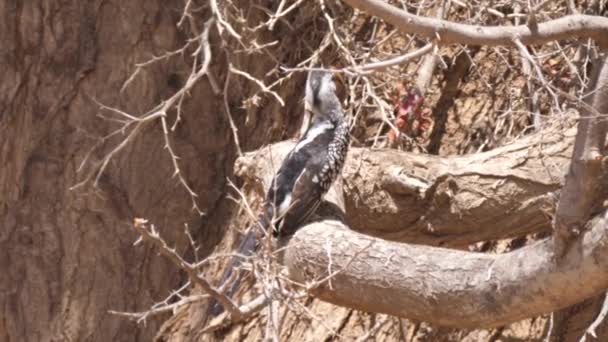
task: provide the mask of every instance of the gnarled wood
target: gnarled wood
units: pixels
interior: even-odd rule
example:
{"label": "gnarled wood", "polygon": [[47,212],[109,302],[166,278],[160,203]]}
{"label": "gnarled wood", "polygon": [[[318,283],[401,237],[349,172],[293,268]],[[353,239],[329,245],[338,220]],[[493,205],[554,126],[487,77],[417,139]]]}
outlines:
{"label": "gnarled wood", "polygon": [[[351,228],[366,234],[396,241],[440,245],[463,245],[484,240],[511,237],[550,229],[550,217],[543,211],[551,209],[554,203],[554,192],[560,188],[560,182],[569,162],[575,130],[559,127],[554,127],[504,147],[480,154],[443,158],[384,149],[352,148],[343,171],[347,221]],[[282,142],[238,158],[235,168],[237,175],[241,176],[260,193],[267,187],[282,158],[293,147],[293,142]]]}
{"label": "gnarled wood", "polygon": [[434,247],[412,245],[392,242],[354,232],[338,221],[317,222],[301,228],[288,243],[284,261],[292,278],[300,282],[312,281],[326,276],[329,268],[334,272],[340,270],[332,279],[311,291],[315,297],[339,305],[367,311],[383,313],[425,321],[440,325],[464,328],[493,327],[549,312],[574,304],[604,291],[608,286],[608,246],[607,217],[602,217],[595,220],[576,248],[571,249],[556,265],[553,256],[554,243],[551,238],[506,254],[496,255],[466,252]]}

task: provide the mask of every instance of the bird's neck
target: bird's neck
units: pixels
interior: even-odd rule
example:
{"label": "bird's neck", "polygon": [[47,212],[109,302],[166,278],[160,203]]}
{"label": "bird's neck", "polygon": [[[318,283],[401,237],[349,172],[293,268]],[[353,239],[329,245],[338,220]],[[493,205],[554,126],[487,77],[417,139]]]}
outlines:
{"label": "bird's neck", "polygon": [[311,126],[322,125],[332,124],[335,127],[339,125],[344,121],[343,114],[341,111],[333,111],[329,112],[324,115],[319,115],[317,114],[313,115],[313,117],[311,121]]}

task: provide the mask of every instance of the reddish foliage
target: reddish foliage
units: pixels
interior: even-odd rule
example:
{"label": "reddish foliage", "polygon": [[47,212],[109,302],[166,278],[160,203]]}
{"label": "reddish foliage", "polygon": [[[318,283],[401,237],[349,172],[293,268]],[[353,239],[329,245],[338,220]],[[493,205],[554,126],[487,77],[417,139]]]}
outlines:
{"label": "reddish foliage", "polygon": [[404,82],[397,86],[393,94],[392,102],[394,106],[394,110],[395,120],[394,124],[397,130],[391,129],[388,136],[389,142],[392,146],[397,141],[401,133],[407,134],[418,137],[421,133],[430,129],[432,121],[430,120],[428,113],[422,110],[424,99],[419,90],[415,87],[408,88]]}

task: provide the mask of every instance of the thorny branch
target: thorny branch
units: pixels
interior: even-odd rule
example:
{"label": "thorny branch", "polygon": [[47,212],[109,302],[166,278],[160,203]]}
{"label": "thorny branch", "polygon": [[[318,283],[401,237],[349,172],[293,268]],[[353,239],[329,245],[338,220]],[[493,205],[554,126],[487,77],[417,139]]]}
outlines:
{"label": "thorny branch", "polygon": [[166,257],[175,264],[175,266],[186,272],[191,282],[201,288],[203,291],[223,305],[225,309],[229,312],[232,319],[236,321],[240,320],[243,315],[238,306],[229,298],[218,291],[204,278],[199,275],[196,267],[186,261],[177,253],[175,249],[170,248],[164,240],[160,236],[158,232],[152,224],[149,229],[146,227],[147,221],[139,218],[134,221],[133,227],[141,236],[143,240],[157,247],[160,253]]}
{"label": "thorny branch", "polygon": [[571,15],[538,24],[535,30],[530,30],[528,25],[523,25],[510,27],[506,26],[495,26],[485,27],[474,25],[463,24],[418,16],[397,8],[381,0],[343,0],[348,4],[369,14],[379,17],[403,31],[433,39],[438,32],[444,44],[453,43],[493,46],[500,45],[511,46],[515,44],[512,37],[518,37],[524,45],[540,44],[555,40],[570,38],[576,36],[596,39],[599,44],[608,44],[608,18],[586,15]]}
{"label": "thorny branch", "polygon": [[[133,140],[142,130],[142,129],[159,118],[161,120],[165,142],[165,146],[170,154],[174,168],[174,175],[178,177],[180,182],[190,195],[192,201],[193,209],[202,215],[204,213],[199,209],[196,199],[197,195],[188,184],[182,174],[177,161],[179,159],[171,147],[167,125],[166,118],[169,111],[182,100],[202,77],[207,74],[211,59],[211,54],[208,47],[209,31],[214,20],[210,19],[206,22],[201,41],[206,52],[204,60],[200,68],[189,77],[184,86],[169,98],[141,118],[106,106],[102,107],[120,115],[126,118],[126,122],[119,131],[124,132],[133,126],[125,138],[103,158],[101,162],[92,169],[83,181],[71,187],[70,190],[74,190],[86,184],[95,176],[94,186],[97,186],[100,178],[111,160]],[[106,136],[102,141],[107,140]],[[117,131],[110,135],[115,135]]]}

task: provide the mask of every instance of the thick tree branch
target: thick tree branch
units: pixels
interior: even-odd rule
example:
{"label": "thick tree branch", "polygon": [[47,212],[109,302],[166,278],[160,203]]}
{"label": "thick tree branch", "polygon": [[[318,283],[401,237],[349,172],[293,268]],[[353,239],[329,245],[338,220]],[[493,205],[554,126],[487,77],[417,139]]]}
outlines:
{"label": "thick tree branch", "polygon": [[590,111],[588,107],[582,107],[575,140],[572,160],[561,195],[554,222],[557,240],[560,254],[572,237],[576,236],[591,214],[598,202],[603,202],[604,198],[598,198],[603,170],[602,168],[606,137],[608,129],[608,78],[608,59],[598,62],[590,89],[596,89],[584,100],[596,113]]}
{"label": "thick tree branch", "polygon": [[495,46],[499,45],[514,46],[513,38],[519,38],[524,45],[540,44],[555,40],[577,37],[592,38],[602,45],[608,45],[608,18],[585,15],[572,15],[538,24],[536,31],[525,25],[511,27],[505,26],[485,26],[461,24],[438,19],[421,17],[406,12],[381,0],[344,0],[348,5],[384,20],[402,31],[417,34],[432,39],[438,34],[441,38],[442,43],[459,43],[463,44]]}
{"label": "thick tree branch", "polygon": [[[509,253],[498,255],[475,253],[432,247],[411,245],[387,241],[354,232],[338,221],[317,222],[301,228],[288,243],[284,258],[290,277],[299,282],[309,282],[326,276],[330,257],[334,270],[340,270],[332,279],[332,287],[325,284],[312,290],[312,294],[319,299],[346,307],[410,318],[445,326],[465,328],[494,327],[556,310],[576,303],[603,292],[608,286],[608,244],[607,217],[602,217],[591,222],[590,229],[576,245],[556,264],[553,255],[553,242],[551,238]],[[358,252],[359,256],[352,261],[347,268],[341,269],[339,265],[345,265]]]}
{"label": "thick tree branch", "polygon": [[[473,155],[443,158],[385,149],[352,148],[343,171],[346,219],[351,228],[367,234],[396,241],[420,243],[434,245],[464,245],[478,241],[516,236],[551,229],[551,219],[545,212],[553,212],[555,193],[559,189],[570,158],[574,134],[574,130],[561,127],[553,127],[531,136],[519,140],[510,145],[487,152]],[[235,166],[236,174],[245,180],[245,185],[254,188],[257,193],[263,194],[282,159],[293,146],[293,142],[282,142],[238,158]]]}

